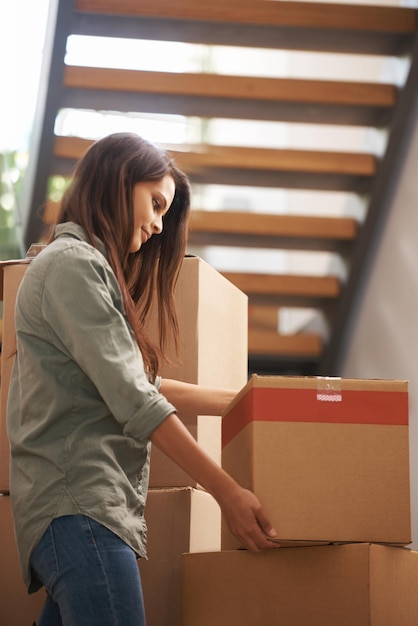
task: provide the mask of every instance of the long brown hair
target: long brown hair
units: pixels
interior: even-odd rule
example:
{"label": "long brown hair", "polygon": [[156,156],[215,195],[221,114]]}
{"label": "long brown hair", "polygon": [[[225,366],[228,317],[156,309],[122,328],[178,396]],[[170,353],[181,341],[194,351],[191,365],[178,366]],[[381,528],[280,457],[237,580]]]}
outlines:
{"label": "long brown hair", "polygon": [[[188,220],[190,208],[190,186],[186,175],[177,168],[168,154],[134,133],[115,133],[93,143],[77,164],[70,184],[62,198],[58,223],[70,221],[83,227],[90,243],[94,246],[96,236],[105,246],[109,262],[119,283],[127,316],[134,332],[144,360],[144,365],[153,378],[158,373],[169,331],[173,334],[176,346],[178,335],[178,325],[174,302],[174,290],[186,249]],[[133,207],[133,190],[136,183],[154,180],[160,180],[167,174],[172,176],[175,184],[175,195],[171,206],[164,218],[164,227],[162,233],[153,237],[135,253],[129,253],[134,226]],[[155,297],[158,314],[160,341],[158,346],[153,344],[144,331],[144,323]]]}

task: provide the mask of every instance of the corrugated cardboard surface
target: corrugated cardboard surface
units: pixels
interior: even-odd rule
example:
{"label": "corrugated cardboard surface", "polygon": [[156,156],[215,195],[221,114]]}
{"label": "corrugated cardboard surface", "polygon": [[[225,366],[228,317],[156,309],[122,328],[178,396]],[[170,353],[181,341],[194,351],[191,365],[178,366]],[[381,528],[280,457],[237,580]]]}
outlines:
{"label": "corrugated cardboard surface", "polygon": [[28,595],[22,580],[15,541],[12,517],[10,496],[0,496],[0,624],[6,626],[31,626],[39,617],[45,597],[43,589],[34,594]]}
{"label": "corrugated cardboard surface", "polygon": [[418,622],[418,554],[406,548],[361,544],[289,548],[253,554],[245,550],[238,550],[207,554],[188,554],[183,556],[183,593],[181,626],[229,626],[237,624],[248,626],[390,626],[416,626]]}
{"label": "corrugated cardboard surface", "polygon": [[370,576],[372,583],[370,587],[370,598],[372,621],[372,625],[381,626],[413,626],[418,623],[418,596],[416,592],[418,584],[418,552],[406,549],[386,549],[375,545],[371,550],[371,559]]}
{"label": "corrugated cardboard surface", "polygon": [[[248,297],[212,267],[198,257],[185,257],[175,291],[175,302],[178,316],[180,340],[178,356],[176,355],[173,342],[168,342],[167,355],[173,363],[164,365],[161,373],[164,377],[212,387],[220,386],[240,390],[247,381],[248,353]],[[152,338],[157,342],[158,332],[155,315],[151,315],[147,330]]]}
{"label": "corrugated cardboard surface", "polygon": [[195,552],[220,551],[220,509],[213,497],[203,491],[187,487],[168,489],[151,489],[148,495],[146,510],[146,517],[148,528],[148,561],[140,560],[139,564],[147,618],[147,626],[179,626],[181,606],[181,569],[183,553]]}
{"label": "corrugated cardboard surface", "polygon": [[[315,393],[310,400],[301,403],[306,412],[295,418],[295,406],[287,404],[280,387],[274,398],[274,389],[268,388],[270,403],[263,414],[257,405],[257,396],[247,405],[245,393],[231,410],[244,427],[237,423],[232,437],[222,450],[222,466],[244,486],[254,491],[260,499],[279,535],[279,540],[310,542],[373,542],[407,544],[411,541],[408,431],[405,398],[406,383],[382,381],[383,394],[390,393],[392,402],[388,402],[385,394],[379,401],[379,382],[373,381],[373,390],[368,390],[368,381],[355,381],[365,403],[362,412],[373,412],[371,423],[359,423],[358,412],[346,423],[339,418],[348,412],[343,406],[348,396],[358,393],[352,388],[344,390],[344,381],[340,381],[342,400],[324,402],[323,422]],[[240,546],[223,523],[222,536],[222,549],[231,549]],[[383,415],[388,406],[392,419],[388,421]],[[299,390],[293,387],[291,396],[294,400]],[[382,410],[382,424],[377,419],[378,411]],[[367,395],[373,395],[373,401],[367,403]],[[227,411],[224,418],[224,425],[230,415]],[[399,399],[399,415],[397,411],[397,399]]]}
{"label": "corrugated cardboard surface", "polygon": [[0,414],[0,492],[7,492],[9,488],[9,445],[6,428],[6,417],[7,397],[10,378],[14,360],[15,342],[14,310],[17,291],[24,274],[28,266],[28,261],[24,261],[6,262],[0,263],[0,274],[1,278],[0,285],[3,289],[0,292],[0,297],[3,301],[2,355],[1,364]]}
{"label": "corrugated cardboard surface", "polygon": [[[167,355],[172,363],[163,365],[162,373],[163,377],[206,386],[239,389],[247,382],[248,352],[248,297],[199,257],[185,257],[175,292],[175,297],[179,326],[179,355],[176,355],[173,342],[168,343]],[[150,487],[187,486],[196,487],[196,482],[157,449],[153,447],[150,477]],[[215,461],[221,463],[221,454],[220,418],[209,420],[201,416],[180,416],[189,430]],[[151,315],[147,329],[154,341],[158,340],[158,331],[155,315]]]}

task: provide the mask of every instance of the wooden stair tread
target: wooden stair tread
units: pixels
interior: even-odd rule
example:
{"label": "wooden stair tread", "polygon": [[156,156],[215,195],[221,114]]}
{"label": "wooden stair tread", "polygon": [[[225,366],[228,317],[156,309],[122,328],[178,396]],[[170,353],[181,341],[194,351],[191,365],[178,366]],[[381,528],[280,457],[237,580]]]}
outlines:
{"label": "wooden stair tread", "polygon": [[[355,241],[357,235],[358,225],[356,219],[343,217],[337,218],[304,216],[260,214],[239,212],[198,211],[194,209],[191,213],[189,235],[188,240],[189,246],[222,246],[303,250],[337,252],[344,253],[348,245]],[[45,205],[43,216],[43,223],[50,224],[55,222],[59,204],[49,200]]]}
{"label": "wooden stair tread", "polygon": [[63,107],[128,112],[140,108],[144,112],[193,116],[208,118],[256,119],[260,120],[385,127],[390,123],[397,98],[398,89],[394,85],[378,83],[232,76],[213,74],[156,72],[132,70],[67,66],[64,75]]}
{"label": "wooden stair tread", "polygon": [[341,4],[331,5],[322,3],[257,0],[231,0],[227,3],[217,0],[210,3],[198,3],[194,0],[158,0],[152,1],[122,0],[116,4],[113,0],[77,0],[73,17],[73,32],[88,35],[126,37],[219,45],[235,45],[272,48],[277,48],[279,41],[281,49],[396,55],[404,54],[410,49],[417,26],[417,12],[414,8]]}
{"label": "wooden stair tread", "polygon": [[[174,157],[178,166],[185,171],[193,182],[203,184],[236,184],[269,187],[279,187],[301,189],[334,190],[353,191],[360,193],[368,193],[377,166],[377,160],[374,155],[364,153],[283,149],[244,148],[232,146],[206,146],[192,145],[181,150],[179,146],[163,145]],[[54,174],[70,175],[74,161],[80,157],[93,141],[75,137],[56,137],[53,155],[67,161],[53,163]]]}
{"label": "wooden stair tread", "polygon": [[268,330],[276,332],[278,331],[279,319],[279,309],[277,306],[259,305],[251,305],[249,302],[248,311],[248,324],[249,328],[257,330]]}
{"label": "wooden stair tread", "polygon": [[210,211],[193,209],[191,213],[190,220],[190,233],[202,232],[219,233],[227,233],[237,235],[250,235],[264,237],[285,237],[353,240],[357,237],[358,227],[357,219],[346,217],[328,217],[293,215],[266,214],[238,211]]}
{"label": "wooden stair tread", "polygon": [[[290,171],[295,170],[301,172],[346,174],[370,177],[376,173],[377,160],[375,155],[364,153],[287,149],[253,148],[229,146],[203,145],[190,145],[188,150],[185,146],[181,151],[177,146],[167,144],[162,146],[172,154],[179,166],[192,174],[194,170],[204,167],[238,168],[248,170]],[[56,138],[54,152],[56,156],[73,159],[80,158],[93,141],[84,138],[60,136]]]}
{"label": "wooden stair tread", "polygon": [[326,310],[329,314],[341,294],[341,287],[339,279],[334,276],[279,275],[233,272],[222,272],[223,276],[248,296],[249,307],[264,306],[277,307],[306,307]]}
{"label": "wooden stair tread", "polygon": [[413,32],[416,27],[416,12],[412,9],[393,7],[365,5],[335,4],[285,1],[255,0],[213,0],[209,3],[199,3],[194,0],[141,0],[120,0],[116,3],[112,0],[77,0],[75,5],[77,12],[106,13],[121,15],[193,20],[200,21],[293,26],[309,28],[340,28],[384,32]]}
{"label": "wooden stair tread", "polygon": [[180,150],[168,144],[167,149],[173,154],[180,167],[184,167],[191,171],[200,167],[208,167],[237,168],[249,170],[286,171],[296,171],[300,172],[355,175],[368,177],[376,174],[376,156],[364,153],[310,150],[257,148],[226,146],[191,146],[188,151]]}
{"label": "wooden stair tread", "polygon": [[250,328],[248,338],[248,349],[249,355],[277,355],[287,356],[289,355],[301,357],[319,357],[322,352],[322,340],[319,335],[308,333],[302,333],[291,335],[283,335],[273,331],[256,329]]}
{"label": "wooden stair tread", "polygon": [[381,83],[303,79],[250,77],[216,74],[159,72],[74,66],[66,66],[63,84],[68,87],[95,90],[123,91],[181,95],[224,98],[236,100],[244,99],[311,103],[360,105],[390,107],[395,106],[397,90],[393,85]]}
{"label": "wooden stair tread", "polygon": [[319,298],[337,298],[340,294],[340,282],[338,277],[330,275],[322,276],[308,275],[268,274],[237,272],[222,272],[223,276],[242,291],[250,296],[255,295],[277,296],[286,295],[313,296]]}

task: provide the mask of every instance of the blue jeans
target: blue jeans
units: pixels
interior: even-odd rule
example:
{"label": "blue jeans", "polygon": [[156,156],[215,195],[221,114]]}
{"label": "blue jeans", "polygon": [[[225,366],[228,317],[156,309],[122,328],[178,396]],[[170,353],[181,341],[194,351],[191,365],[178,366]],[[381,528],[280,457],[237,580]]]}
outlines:
{"label": "blue jeans", "polygon": [[57,518],[51,523],[31,556],[31,566],[34,573],[46,588],[47,598],[37,626],[145,626],[145,619],[141,583],[135,553],[118,536],[103,526],[83,515],[73,515]]}

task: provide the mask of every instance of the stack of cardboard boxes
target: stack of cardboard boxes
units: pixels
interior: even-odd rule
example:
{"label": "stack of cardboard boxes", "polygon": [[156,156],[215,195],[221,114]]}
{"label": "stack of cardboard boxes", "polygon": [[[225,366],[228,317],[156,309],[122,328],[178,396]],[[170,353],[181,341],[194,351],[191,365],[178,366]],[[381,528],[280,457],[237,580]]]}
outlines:
{"label": "stack of cardboard boxes", "polygon": [[[151,452],[150,485],[145,513],[148,527],[148,561],[139,561],[148,626],[181,626],[182,574],[182,553],[194,553],[219,552],[221,545],[221,513],[216,501],[182,470],[154,447]],[[168,356],[171,362],[163,367],[163,377],[206,386],[240,390],[247,381],[248,328],[247,297],[209,265],[197,257],[185,257],[175,294],[176,307],[178,314],[180,339],[177,356],[173,345],[168,345]],[[200,444],[217,463],[221,465],[221,416],[179,415]],[[157,326],[150,324],[147,330],[151,336],[157,337]]]}
{"label": "stack of cardboard boxes", "polygon": [[0,617],[0,623],[9,626],[23,626],[33,623],[38,617],[46,595],[42,592],[28,596],[21,577],[15,542],[11,506],[9,492],[9,447],[6,429],[6,409],[8,386],[14,358],[15,344],[14,321],[14,309],[17,290],[28,264],[26,260],[0,263],[0,298],[3,302],[2,347],[1,354],[0,422]]}
{"label": "stack of cardboard boxes", "polygon": [[257,493],[278,533],[279,549],[257,554],[242,550],[223,522],[221,552],[208,554],[191,554],[183,556],[183,601],[182,626],[229,626],[234,623],[249,626],[284,624],[289,626],[413,626],[418,623],[418,553],[404,547],[411,542],[410,513],[408,423],[408,390],[406,381],[353,380],[333,378],[265,377],[253,376],[224,413],[222,433],[222,464],[241,484]]}
{"label": "stack of cardboard boxes", "polygon": [[[409,484],[408,417],[408,390],[406,381],[386,381],[256,376],[247,381],[247,297],[198,257],[186,257],[176,290],[180,332],[179,355],[169,346],[170,365],[164,366],[163,377],[209,386],[241,389],[223,416],[180,415],[188,428],[210,455],[246,487],[256,492],[278,532],[279,549],[254,554],[242,549],[223,523],[217,502],[155,447],[151,453],[150,487],[146,511],[149,561],[139,561],[148,626],[275,626],[416,626],[418,622],[418,553],[406,547],[411,542]],[[45,596],[42,592],[27,597],[18,569],[8,492],[8,446],[5,428],[5,404],[14,348],[13,310],[16,290],[28,263],[3,264],[4,292],[0,457],[0,523],[0,614],[8,626],[22,626],[35,620]],[[158,328],[151,323],[147,331],[156,338]]]}

